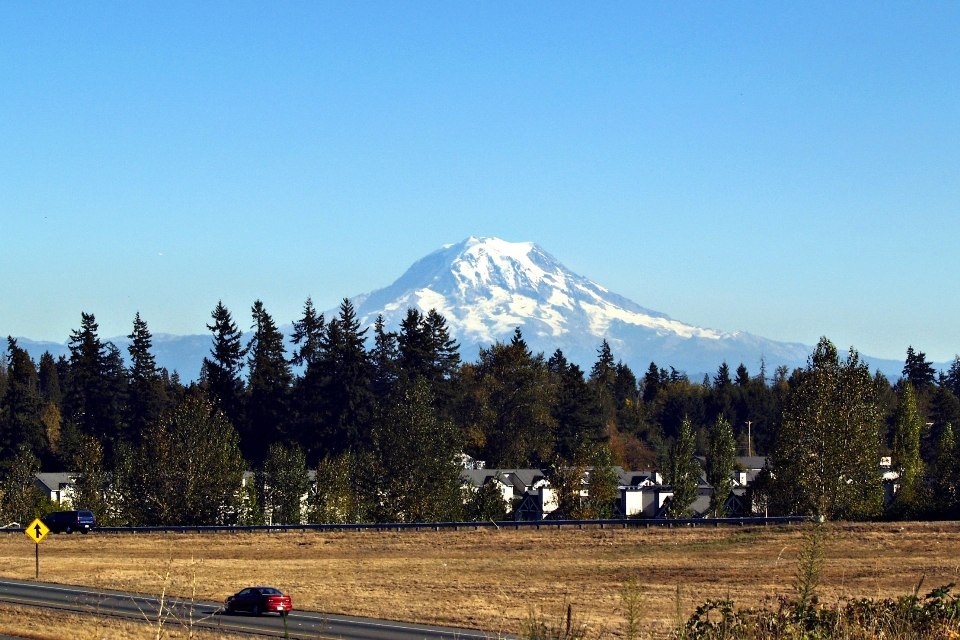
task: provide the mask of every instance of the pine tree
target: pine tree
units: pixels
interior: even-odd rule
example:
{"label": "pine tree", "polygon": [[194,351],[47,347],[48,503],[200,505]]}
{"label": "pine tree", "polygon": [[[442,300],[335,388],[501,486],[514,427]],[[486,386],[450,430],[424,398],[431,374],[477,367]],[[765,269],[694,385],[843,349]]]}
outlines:
{"label": "pine tree", "polygon": [[923,491],[924,465],[920,455],[920,440],[924,425],[923,420],[918,413],[915,392],[911,382],[906,382],[902,388],[894,420],[893,455],[893,465],[899,476],[898,482],[899,486],[893,505],[893,512],[902,517],[914,517],[922,510],[924,499],[922,495]]}
{"label": "pine tree", "polygon": [[15,339],[8,337],[8,380],[6,393],[0,400],[0,460],[8,460],[14,458],[23,447],[39,458],[46,458],[49,454],[49,443],[45,426],[41,417],[43,405],[39,390],[38,374],[29,354],[18,346]]}
{"label": "pine tree", "polygon": [[489,348],[481,348],[472,390],[480,407],[475,411],[473,419],[480,424],[468,425],[468,429],[476,429],[483,432],[483,457],[491,466],[508,467],[541,466],[553,457],[555,443],[554,438],[555,422],[551,412],[553,401],[553,389],[550,383],[550,374],[542,353],[533,355],[517,327],[509,345],[498,341]]}
{"label": "pine tree", "polygon": [[308,367],[303,383],[305,391],[303,401],[305,432],[304,436],[308,452],[314,455],[337,455],[353,448],[364,446],[369,442],[369,428],[373,404],[371,385],[372,364],[365,348],[366,329],[361,330],[352,303],[345,298],[340,306],[339,316],[328,323],[321,349],[322,355],[314,367]]}
{"label": "pine tree", "polygon": [[716,517],[723,517],[727,516],[726,503],[732,492],[733,487],[732,474],[736,460],[736,444],[731,426],[721,415],[713,427],[710,452],[707,458],[707,481],[712,487],[712,492],[710,506],[710,513]]}
{"label": "pine tree", "polygon": [[129,441],[137,443],[141,435],[149,426],[157,421],[163,411],[166,398],[161,376],[152,353],[152,336],[146,323],[137,311],[134,319],[132,332],[128,336],[131,342],[127,349],[130,356],[128,421],[130,432]]}
{"label": "pine tree", "polygon": [[917,391],[921,391],[928,385],[933,383],[935,379],[935,371],[923,352],[915,352],[912,346],[908,346],[905,363],[903,370],[903,375],[914,387]]}
{"label": "pine tree", "polygon": [[822,337],[804,369],[793,374],[784,406],[782,422],[771,459],[774,480],[771,498],[771,508],[781,514],[819,514],[831,519],[861,519],[878,515],[882,506],[882,488],[879,470],[879,436],[882,417],[877,404],[874,381],[867,366],[852,348],[842,363],[834,344]]}
{"label": "pine tree", "polygon": [[303,317],[293,323],[294,330],[292,340],[297,347],[294,351],[291,359],[291,363],[301,368],[316,364],[321,357],[323,336],[325,329],[325,319],[323,314],[317,314],[311,299],[307,297],[304,307]]}
{"label": "pine tree", "polygon": [[242,346],[242,333],[233,320],[230,312],[220,300],[211,314],[214,323],[206,326],[213,334],[213,344],[209,358],[204,358],[201,376],[203,384],[216,404],[233,424],[242,424],[242,416],[241,398],[244,390],[241,375],[246,351]]}
{"label": "pine tree", "polygon": [[743,363],[741,363],[736,370],[735,382],[736,386],[740,387],[741,389],[746,387],[750,383],[751,379],[749,373],[747,369]]}
{"label": "pine tree", "polygon": [[61,408],[62,396],[60,378],[56,362],[49,351],[45,351],[41,356],[39,363],[39,389],[42,397],[45,403],[53,403],[57,408]]}
{"label": "pine tree", "polygon": [[382,403],[388,400],[399,377],[399,356],[398,337],[395,333],[386,331],[384,318],[379,314],[374,325],[374,346],[371,358],[373,367],[372,390],[377,401]]}
{"label": "pine tree", "polygon": [[601,347],[597,352],[599,357],[591,369],[590,382],[595,392],[601,421],[604,426],[615,425],[616,421],[615,394],[616,376],[616,364],[609,343],[603,339]]}
{"label": "pine tree", "polygon": [[290,366],[285,356],[283,336],[261,302],[257,300],[252,307],[253,323],[253,336],[248,347],[248,377],[244,428],[241,433],[241,445],[247,459],[256,462],[261,461],[271,443],[283,440],[292,441],[293,435],[290,423],[289,394],[292,381]]}
{"label": "pine tree", "polygon": [[[64,401],[65,408],[64,417],[82,432],[94,437],[103,444],[108,458],[112,455],[113,448],[122,438],[124,432],[123,417],[125,381],[123,363],[116,346],[111,343],[103,343],[97,335],[98,325],[93,314],[81,313],[81,329],[72,332],[69,344],[70,354],[68,383]],[[61,454],[72,458],[72,452],[61,450]]]}
{"label": "pine tree", "polygon": [[692,515],[691,506],[696,499],[700,478],[701,468],[699,463],[694,456],[695,438],[691,421],[686,418],[682,421],[678,438],[672,452],[668,481],[673,489],[673,495],[668,512],[670,518],[686,518]]}
{"label": "pine tree", "polygon": [[592,446],[604,440],[604,431],[597,403],[593,402],[593,394],[580,369],[577,365],[569,363],[559,348],[549,360],[547,364],[555,389],[551,412],[556,425],[556,438],[555,453],[565,460],[572,460],[577,450],[584,445]]}

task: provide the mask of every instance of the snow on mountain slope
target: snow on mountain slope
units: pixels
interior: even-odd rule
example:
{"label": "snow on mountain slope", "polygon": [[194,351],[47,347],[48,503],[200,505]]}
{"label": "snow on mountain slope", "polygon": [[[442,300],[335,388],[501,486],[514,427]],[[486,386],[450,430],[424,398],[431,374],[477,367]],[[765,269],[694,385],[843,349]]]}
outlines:
{"label": "snow on mountain slope", "polygon": [[474,358],[477,347],[508,338],[519,325],[531,347],[551,352],[558,347],[583,366],[591,363],[602,340],[607,339],[617,355],[633,366],[646,366],[651,360],[693,372],[713,371],[724,358],[734,364],[742,361],[755,371],[762,357],[769,364],[801,365],[810,351],[808,346],[773,342],[743,333],[729,333],[690,325],[643,307],[571,271],[534,243],[514,243],[495,238],[472,238],[446,246],[413,264],[393,285],[353,299],[362,322],[370,326],[381,313],[390,327],[396,327],[409,307],[440,312],[463,347],[463,357]]}

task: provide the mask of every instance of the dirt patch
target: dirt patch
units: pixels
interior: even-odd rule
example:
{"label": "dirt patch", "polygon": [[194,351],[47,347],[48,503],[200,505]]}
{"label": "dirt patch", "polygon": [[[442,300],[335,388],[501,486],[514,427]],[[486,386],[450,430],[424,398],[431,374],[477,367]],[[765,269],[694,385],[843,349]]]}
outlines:
{"label": "dirt patch", "polygon": [[[619,594],[625,579],[635,575],[644,591],[643,626],[646,635],[665,633],[675,622],[678,584],[683,615],[707,598],[730,597],[744,605],[756,606],[781,594],[790,594],[802,529],[793,527],[510,530],[308,533],[48,536],[41,546],[41,579],[106,589],[160,592],[169,568],[168,591],[187,597],[196,574],[199,598],[220,600],[247,584],[271,584],[291,593],[297,608],[415,622],[456,625],[493,631],[516,632],[533,609],[559,615],[567,603],[596,629],[603,627],[608,635],[622,636],[624,627]],[[927,588],[960,581],[960,524],[896,524],[831,525],[821,598],[895,596],[909,593],[923,575]],[[23,535],[0,536],[0,576],[33,578],[33,543]]]}

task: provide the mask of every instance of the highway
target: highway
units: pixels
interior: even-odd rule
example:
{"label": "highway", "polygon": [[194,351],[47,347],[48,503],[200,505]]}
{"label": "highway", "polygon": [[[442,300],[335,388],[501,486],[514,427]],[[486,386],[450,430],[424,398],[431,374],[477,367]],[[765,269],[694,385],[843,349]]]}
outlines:
{"label": "highway", "polygon": [[[8,579],[0,579],[0,602],[30,606],[46,607],[89,615],[111,616],[151,622],[156,625],[161,607],[159,596]],[[290,638],[303,639],[384,640],[487,640],[497,637],[497,633],[485,633],[481,631],[404,623],[357,617],[295,611],[288,614],[286,621]],[[225,632],[285,638],[284,619],[274,613],[258,617],[240,614],[230,615],[222,614],[222,602],[165,599],[163,609],[165,625],[183,628],[193,624],[194,628],[221,629]]]}

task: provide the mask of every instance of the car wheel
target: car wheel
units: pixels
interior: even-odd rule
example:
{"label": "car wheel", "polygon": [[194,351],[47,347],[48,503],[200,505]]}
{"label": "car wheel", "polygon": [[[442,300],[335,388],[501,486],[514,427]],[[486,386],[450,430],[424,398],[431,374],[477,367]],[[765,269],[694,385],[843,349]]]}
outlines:
{"label": "car wheel", "polygon": [[254,605],[252,609],[252,614],[255,616],[260,616],[262,612],[259,605]]}
{"label": "car wheel", "polygon": [[67,526],[64,530],[66,534],[72,534],[72,528],[69,526]]}

